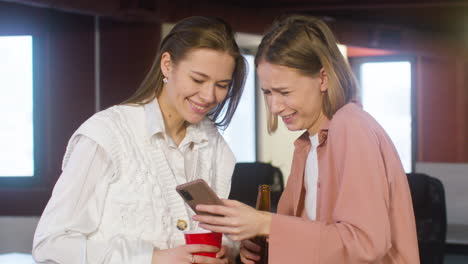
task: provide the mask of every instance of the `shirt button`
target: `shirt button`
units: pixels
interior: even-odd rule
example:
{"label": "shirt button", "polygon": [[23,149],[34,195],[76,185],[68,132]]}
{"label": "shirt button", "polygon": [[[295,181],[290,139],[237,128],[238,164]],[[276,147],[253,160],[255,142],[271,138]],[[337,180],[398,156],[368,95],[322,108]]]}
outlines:
{"label": "shirt button", "polygon": [[184,220],[179,219],[177,222],[177,229],[181,231],[184,231],[187,227],[187,222]]}

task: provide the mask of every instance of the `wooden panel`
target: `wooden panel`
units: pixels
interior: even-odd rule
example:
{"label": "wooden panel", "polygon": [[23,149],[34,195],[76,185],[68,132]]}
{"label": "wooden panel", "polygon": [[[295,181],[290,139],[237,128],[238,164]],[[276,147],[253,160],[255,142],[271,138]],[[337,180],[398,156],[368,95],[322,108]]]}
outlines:
{"label": "wooden panel", "polygon": [[156,10],[157,0],[114,0],[84,1],[67,1],[45,0],[9,0],[7,1],[31,6],[52,9],[61,12],[68,12],[78,14],[93,16],[103,16],[126,21],[157,21],[157,15]]}
{"label": "wooden panel", "polygon": [[[0,2],[0,34],[31,34],[35,35],[34,66],[35,70],[34,74],[36,97],[35,102],[36,122],[35,126],[36,134],[35,143],[37,152],[36,168],[38,177],[26,182],[14,180],[12,184],[0,184],[0,215],[40,215],[49,198],[53,187],[61,172],[61,164],[67,143],[72,133],[95,112],[94,70],[94,18],[90,16],[72,14],[40,8],[30,7]],[[140,82],[154,56],[160,37],[159,24],[128,24],[107,21],[102,23],[101,55],[102,69],[102,105],[107,106],[120,102],[129,96]]]}
{"label": "wooden panel", "polygon": [[375,49],[360,47],[351,46],[347,46],[346,53],[349,58],[356,57],[362,57],[383,56],[387,56],[397,54],[400,52],[395,51],[379,49]]}
{"label": "wooden panel", "polygon": [[150,67],[156,55],[160,39],[160,24],[151,24],[135,23],[131,24],[125,23],[121,23],[109,20],[104,20],[100,22],[101,48],[101,109],[104,109],[112,105],[120,103],[132,95],[143,79]]}
{"label": "wooden panel", "polygon": [[458,94],[457,99],[458,97],[459,111],[458,120],[460,123],[460,133],[459,137],[461,141],[459,147],[461,158],[461,162],[468,163],[468,63],[465,58],[460,64],[462,65],[459,73],[461,76],[461,82],[458,88]]}
{"label": "wooden panel", "polygon": [[272,22],[274,18],[282,14],[279,10],[271,10],[264,8],[243,8],[232,4],[221,2],[210,2],[208,5],[205,1],[201,3],[188,0],[176,0],[177,4],[170,2],[161,3],[160,16],[161,21],[169,23],[174,23],[186,17],[199,15],[206,16],[213,16],[222,18],[232,26],[235,31],[256,34],[262,34],[265,30]]}
{"label": "wooden panel", "polygon": [[53,186],[61,171],[61,161],[69,138],[76,128],[94,112],[94,83],[93,54],[94,50],[93,29],[93,21],[91,17],[58,12],[40,8],[36,8],[10,4],[0,3],[0,16],[2,25],[8,25],[11,31],[5,34],[23,34],[27,33],[33,35],[34,54],[35,128],[36,174],[34,179],[12,180],[0,185],[0,215],[40,215],[49,198]]}
{"label": "wooden panel", "polygon": [[50,93],[47,99],[49,111],[48,115],[51,129],[47,134],[50,138],[52,147],[51,152],[52,159],[51,164],[54,174],[51,178],[55,180],[59,175],[62,157],[67,143],[71,135],[79,126],[82,123],[94,113],[94,23],[93,18],[88,16],[72,15],[67,13],[55,12],[51,13],[48,28],[49,35],[48,46],[48,80],[50,87]]}
{"label": "wooden panel", "polygon": [[455,162],[460,161],[457,152],[459,142],[457,142],[459,130],[457,123],[456,108],[457,97],[456,66],[454,60],[432,57],[418,57],[417,101],[418,107],[417,113],[418,135],[418,155],[417,160],[421,162]]}

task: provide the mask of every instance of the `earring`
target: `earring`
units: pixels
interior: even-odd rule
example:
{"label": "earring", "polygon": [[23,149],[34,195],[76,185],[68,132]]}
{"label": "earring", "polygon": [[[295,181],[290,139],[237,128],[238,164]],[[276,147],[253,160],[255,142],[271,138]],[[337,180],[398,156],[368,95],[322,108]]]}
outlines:
{"label": "earring", "polygon": [[165,76],[163,79],[163,83],[167,84],[168,82],[168,80]]}

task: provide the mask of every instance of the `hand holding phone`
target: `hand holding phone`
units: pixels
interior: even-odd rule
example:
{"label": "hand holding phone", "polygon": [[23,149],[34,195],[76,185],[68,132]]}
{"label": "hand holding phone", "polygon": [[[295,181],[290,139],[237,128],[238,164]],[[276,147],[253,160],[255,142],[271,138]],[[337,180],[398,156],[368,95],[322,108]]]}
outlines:
{"label": "hand holding phone", "polygon": [[182,184],[177,186],[176,190],[196,214],[207,215],[214,215],[209,213],[204,212],[200,212],[195,209],[198,204],[217,205],[224,205],[220,198],[217,195],[209,186],[203,179],[198,179],[193,181]]}

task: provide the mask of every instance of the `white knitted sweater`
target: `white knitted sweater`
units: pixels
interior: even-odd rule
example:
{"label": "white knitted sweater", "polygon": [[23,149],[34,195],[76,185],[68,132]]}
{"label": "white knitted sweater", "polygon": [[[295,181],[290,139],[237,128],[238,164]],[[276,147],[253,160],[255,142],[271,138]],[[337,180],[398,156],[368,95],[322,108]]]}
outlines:
{"label": "white knitted sweater", "polygon": [[[183,233],[176,229],[176,224],[179,219],[183,219],[193,226],[188,208],[175,190],[177,183],[162,150],[159,146],[158,139],[151,139],[151,135],[147,134],[144,106],[115,106],[96,114],[85,122],[75,133],[70,140],[63,162],[64,168],[75,145],[75,138],[79,135],[83,135],[97,142],[108,154],[111,159],[115,172],[111,178],[104,181],[96,187],[96,192],[106,192],[107,195],[95,196],[95,200],[90,203],[97,214],[101,215],[100,225],[95,233],[87,238],[91,240],[115,242],[120,237],[124,237],[126,241],[134,241],[140,243],[150,243],[154,248],[163,249],[170,248],[184,243]],[[208,141],[197,146],[198,158],[196,169],[198,178],[204,178],[220,197],[226,198],[229,194],[232,172],[228,175],[215,175],[220,171],[233,171],[235,160],[233,154],[229,149],[221,135],[211,121],[206,119],[196,125],[201,133],[206,133]]]}

